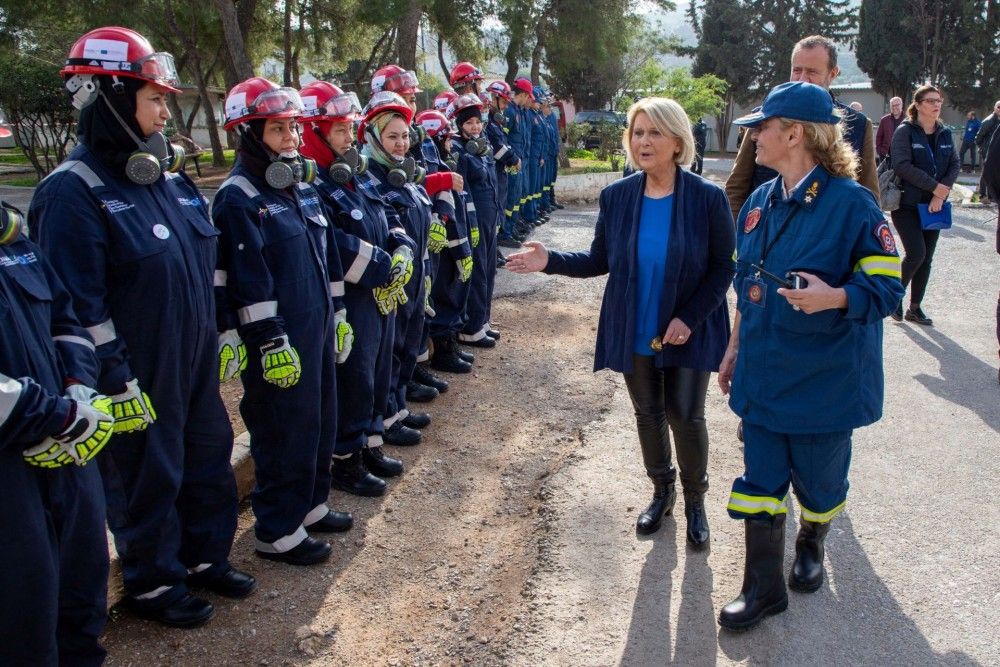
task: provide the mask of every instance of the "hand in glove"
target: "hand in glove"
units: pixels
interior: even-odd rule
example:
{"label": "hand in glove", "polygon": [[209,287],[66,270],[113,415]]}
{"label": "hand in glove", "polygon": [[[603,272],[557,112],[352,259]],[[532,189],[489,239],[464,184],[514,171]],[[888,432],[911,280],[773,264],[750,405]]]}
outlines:
{"label": "hand in glove", "polygon": [[126,382],[126,388],[124,392],[111,397],[111,413],[115,421],[114,429],[116,433],[143,431],[157,419],[148,394],[140,390],[137,378]]}
{"label": "hand in glove", "polygon": [[429,233],[428,250],[433,253],[439,253],[447,247],[447,230],[444,224],[439,219],[435,218],[430,225]]}
{"label": "hand in glove", "polygon": [[73,399],[69,426],[57,435],[47,438],[39,444],[23,451],[23,456],[29,464],[46,468],[56,468],[72,463],[83,466],[100,452],[110,439],[116,430],[115,419],[110,415],[112,399],[95,394],[88,403]]}
{"label": "hand in glove", "polygon": [[394,311],[397,305],[402,305],[408,302],[404,289],[412,276],[413,270],[413,252],[408,246],[399,246],[392,257],[390,276],[384,285],[373,289],[374,296],[380,313],[386,315]]}
{"label": "hand in glove", "polygon": [[458,268],[460,282],[468,282],[472,274],[474,261],[472,257],[471,256],[456,260]]}
{"label": "hand in glove", "polygon": [[106,398],[92,388],[82,384],[74,384],[67,386],[64,395],[68,399],[82,403],[91,404],[96,400],[100,398]]}
{"label": "hand in glove", "polygon": [[425,294],[424,307],[425,315],[429,317],[435,317],[436,312],[431,305],[431,300],[432,280],[430,276],[425,276],[424,281]]}
{"label": "hand in glove", "polygon": [[353,328],[347,320],[347,313],[345,308],[334,312],[335,349],[336,355],[336,363],[340,364],[345,362],[350,354],[352,349],[354,338]]}
{"label": "hand in glove", "polygon": [[290,388],[298,382],[301,374],[301,363],[297,351],[291,346],[287,335],[283,334],[264,343],[260,348],[264,380],[281,388]]}
{"label": "hand in glove", "polygon": [[247,367],[247,354],[246,347],[235,329],[231,329],[219,334],[219,378],[220,384],[228,382],[240,376]]}
{"label": "hand in glove", "polygon": [[480,232],[478,225],[472,227],[470,231],[470,238],[472,247],[475,248],[479,246],[480,240]]}

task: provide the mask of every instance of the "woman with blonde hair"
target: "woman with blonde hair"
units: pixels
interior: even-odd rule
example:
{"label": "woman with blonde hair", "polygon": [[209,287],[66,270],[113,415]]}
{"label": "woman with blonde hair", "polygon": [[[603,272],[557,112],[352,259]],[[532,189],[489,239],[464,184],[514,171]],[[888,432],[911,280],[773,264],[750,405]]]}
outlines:
{"label": "woman with blonde hair", "polygon": [[657,531],[664,515],[671,512],[676,496],[668,426],[673,434],[685,501],[688,542],[698,549],[709,541],[709,530],[702,503],[707,487],[708,438],[704,412],[709,376],[720,364],[730,330],[725,295],[733,275],[734,230],[731,213],[722,188],[682,168],[694,158],[694,143],[687,114],[674,100],[653,97],[637,101],[630,109],[623,144],[630,163],[641,170],[604,188],[595,233],[589,252],[550,252],[539,242],[526,242],[527,251],[508,256],[508,269],[519,274],[537,271],[579,277],[609,274],[599,321],[594,370],[606,368],[622,372],[635,409],[639,443],[646,472],[653,482],[654,494],[650,506],[639,515],[635,530],[642,535]]}
{"label": "woman with blonde hair", "polygon": [[734,481],[727,509],[731,517],[745,521],[746,560],[741,594],[722,609],[718,622],[727,629],[745,630],[788,607],[783,569],[784,531],[789,486],[793,484],[800,507],[800,528],[796,541],[796,557],[787,585],[802,594],[817,590],[823,582],[824,541],[831,520],[843,509],[847,495],[852,430],[880,419],[883,399],[882,320],[897,304],[902,293],[900,265],[890,229],[871,191],[854,181],[858,158],[843,139],[840,117],[827,90],[804,81],[779,84],[767,97],[761,110],[735,121],[749,129],[756,146],[756,162],[780,174],[757,189],[742,207],[737,222],[737,311],[732,338],[719,370],[719,385],[743,423],[745,472]]}

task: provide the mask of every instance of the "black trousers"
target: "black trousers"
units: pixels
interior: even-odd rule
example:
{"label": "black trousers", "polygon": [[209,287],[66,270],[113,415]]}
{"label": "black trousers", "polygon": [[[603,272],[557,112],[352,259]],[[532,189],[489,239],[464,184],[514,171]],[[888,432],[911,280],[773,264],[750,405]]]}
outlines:
{"label": "black trousers", "polygon": [[901,207],[891,213],[892,221],[899,235],[905,252],[902,262],[902,284],[904,288],[910,285],[910,305],[916,307],[921,304],[925,293],[930,274],[932,261],[940,231],[936,230],[931,231],[922,229],[916,207]]}
{"label": "black trousers", "polygon": [[633,355],[633,373],[623,375],[635,410],[639,441],[647,474],[652,478],[672,482],[677,474],[671,462],[671,451],[668,427],[673,436],[682,485],[687,493],[704,493],[708,488],[707,466],[708,454],[708,437],[704,411],[710,372],[674,367],[660,369],[655,366],[655,357]]}

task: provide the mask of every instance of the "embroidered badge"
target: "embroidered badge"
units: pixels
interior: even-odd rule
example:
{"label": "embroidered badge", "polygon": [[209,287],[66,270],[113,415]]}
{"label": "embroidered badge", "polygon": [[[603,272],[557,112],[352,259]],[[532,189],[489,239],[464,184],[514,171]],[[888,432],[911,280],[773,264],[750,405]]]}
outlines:
{"label": "embroidered badge", "polygon": [[758,207],[751,210],[747,215],[744,222],[744,233],[751,233],[757,226],[761,217],[761,209]]}
{"label": "embroidered badge", "polygon": [[763,294],[763,290],[761,285],[754,283],[749,286],[748,291],[748,297],[752,302],[757,303],[761,301]]}
{"label": "embroidered badge", "polygon": [[806,191],[804,197],[804,201],[808,204],[812,202],[818,194],[819,181],[813,181],[809,187]]}
{"label": "embroidered badge", "polygon": [[896,245],[890,228],[886,220],[882,220],[876,227],[874,233],[884,251],[888,253],[896,253]]}

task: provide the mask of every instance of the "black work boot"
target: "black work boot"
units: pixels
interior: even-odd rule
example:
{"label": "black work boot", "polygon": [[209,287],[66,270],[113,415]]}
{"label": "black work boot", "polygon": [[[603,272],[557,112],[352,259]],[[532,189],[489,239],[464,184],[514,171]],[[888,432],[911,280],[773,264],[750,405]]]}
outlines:
{"label": "black work boot", "polygon": [[650,505],[639,515],[636,525],[636,532],[641,535],[646,535],[654,533],[660,528],[662,516],[670,514],[676,499],[676,491],[673,479],[666,477],[652,477],[654,488],[654,493]]}
{"label": "black work boot", "polygon": [[469,373],[472,365],[458,356],[458,346],[455,340],[454,336],[433,337],[434,349],[434,355],[431,359],[430,363],[432,368],[440,371],[452,373]]}
{"label": "black work boot", "polygon": [[687,523],[686,536],[687,541],[696,549],[701,549],[709,542],[710,532],[704,505],[704,493],[684,491],[685,515]]}
{"label": "black work boot", "polygon": [[445,393],[449,387],[448,382],[431,373],[424,364],[417,364],[412,375],[412,380],[422,385],[431,387],[435,389],[440,393]]}
{"label": "black work boot", "polygon": [[428,427],[432,421],[431,415],[425,412],[410,412],[401,422],[406,426],[415,429],[422,429]]}
{"label": "black work boot", "polygon": [[771,519],[749,519],[745,521],[745,536],[746,552],[744,578],[741,592],[738,597],[724,607],[719,614],[718,621],[721,626],[729,630],[740,631],[750,629],[768,616],[783,612],[787,607],[788,602],[783,571],[784,537],[785,514],[780,514]]}
{"label": "black work boot", "polygon": [[387,444],[395,446],[413,446],[418,445],[421,441],[421,431],[408,427],[403,424],[402,419],[394,423],[383,432],[383,441]]}
{"label": "black work boot", "polygon": [[475,357],[472,352],[470,352],[459,347],[456,352],[457,356],[462,360],[471,365],[475,363]]}
{"label": "black work boot", "polygon": [[820,588],[823,581],[824,541],[830,526],[829,522],[825,523],[808,522],[800,517],[800,528],[796,540],[796,556],[791,573],[788,580],[788,585],[793,591],[805,593],[813,592]]}
{"label": "black work boot", "polygon": [[367,469],[373,474],[380,478],[388,478],[400,476],[404,470],[403,461],[387,456],[380,445],[375,447],[366,447],[362,449],[363,460]]}
{"label": "black work boot", "polygon": [[406,386],[406,400],[409,402],[426,403],[431,401],[438,396],[438,391],[433,387],[422,384],[411,379]]}
{"label": "black work boot", "polygon": [[378,497],[384,495],[387,485],[384,480],[370,473],[364,464],[362,452],[358,451],[343,459],[334,458],[331,468],[331,487],[355,495],[367,497]]}

